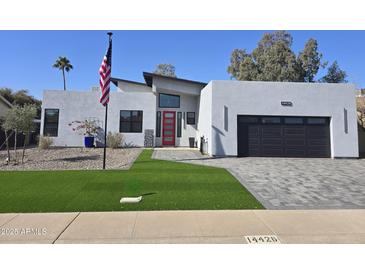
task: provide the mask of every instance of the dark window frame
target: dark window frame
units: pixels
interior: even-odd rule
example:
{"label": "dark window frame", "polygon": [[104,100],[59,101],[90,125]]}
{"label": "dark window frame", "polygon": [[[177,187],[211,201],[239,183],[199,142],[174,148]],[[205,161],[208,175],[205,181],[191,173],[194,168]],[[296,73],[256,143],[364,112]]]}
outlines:
{"label": "dark window frame", "polygon": [[182,112],[177,112],[177,138],[181,138],[182,136]]}
{"label": "dark window frame", "polygon": [[[58,137],[59,121],[59,113],[60,113],[59,109],[51,108],[47,108],[49,109],[45,109],[44,113],[44,117],[43,134],[44,136],[57,137]],[[47,124],[47,111],[57,111],[57,120],[56,124],[57,126],[55,132],[56,132],[55,134],[47,132],[48,129],[49,131],[49,125],[48,125]],[[49,121],[48,123],[49,124]]]}
{"label": "dark window frame", "polygon": [[[189,125],[195,125],[196,123],[196,117],[195,112],[187,112],[186,118],[188,126]],[[189,114],[194,114],[194,118],[189,118]],[[188,120],[193,119],[194,119],[194,120],[193,124],[191,121]]]}
{"label": "dark window frame", "polygon": [[[119,132],[122,133],[142,133],[143,129],[143,111],[141,110],[120,110],[119,125]],[[129,112],[130,115],[129,116],[130,121],[122,121],[122,112]],[[140,121],[132,120],[133,118],[132,112],[137,112],[141,114],[136,117],[140,117]],[[122,131],[122,123],[129,124],[129,128],[128,131]],[[136,125],[140,124],[140,127],[139,125],[138,130],[134,130],[133,124],[134,125],[138,124]]]}
{"label": "dark window frame", "polygon": [[161,121],[162,123],[161,115],[161,111],[157,111],[156,114],[156,137],[161,137]]}
{"label": "dark window frame", "polygon": [[[171,94],[163,93],[159,93],[159,108],[180,108],[181,100],[180,95]],[[178,104],[179,102],[178,106],[167,106],[161,105],[161,95],[171,96],[174,97],[178,97],[179,99]]]}

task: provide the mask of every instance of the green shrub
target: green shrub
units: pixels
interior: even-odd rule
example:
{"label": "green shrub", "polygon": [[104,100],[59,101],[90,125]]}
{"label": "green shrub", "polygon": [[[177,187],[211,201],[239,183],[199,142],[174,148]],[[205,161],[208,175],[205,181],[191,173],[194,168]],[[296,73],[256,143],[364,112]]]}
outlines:
{"label": "green shrub", "polygon": [[117,133],[108,132],[107,137],[107,147],[113,148],[114,149],[119,147],[122,146],[123,142],[124,142],[124,138],[123,134],[116,132]]}
{"label": "green shrub", "polygon": [[44,149],[49,149],[50,147],[53,143],[53,139],[51,137],[47,136],[40,136],[39,139],[39,148]]}

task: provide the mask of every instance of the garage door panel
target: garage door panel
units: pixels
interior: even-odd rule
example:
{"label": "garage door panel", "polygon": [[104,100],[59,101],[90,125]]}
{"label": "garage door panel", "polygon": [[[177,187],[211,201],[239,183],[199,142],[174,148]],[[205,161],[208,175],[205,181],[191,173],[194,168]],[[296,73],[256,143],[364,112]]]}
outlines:
{"label": "garage door panel", "polygon": [[282,136],[282,128],[279,126],[264,126],[262,127],[261,136],[264,138],[274,138],[272,137],[281,138]]}
{"label": "garage door panel", "polygon": [[249,146],[258,145],[260,144],[260,139],[258,138],[249,138],[248,142]]}
{"label": "garage door panel", "polygon": [[328,135],[328,128],[326,128],[323,126],[317,126],[313,127],[307,127],[307,136],[313,138],[320,138],[327,137]]}
{"label": "garage door panel", "polygon": [[286,146],[305,146],[306,144],[306,143],[305,139],[301,138],[302,139],[285,139],[284,141]]}
{"label": "garage door panel", "polygon": [[325,150],[320,150],[308,149],[307,152],[307,157],[328,157],[327,155],[327,151]]}
{"label": "garage door panel", "polygon": [[257,126],[250,125],[248,128],[248,137],[259,137],[260,135],[260,128],[261,127]]}
{"label": "garage door panel", "polygon": [[307,145],[310,146],[326,146],[327,148],[328,144],[328,141],[324,139],[307,139]]}
{"label": "garage door panel", "polygon": [[261,152],[262,156],[271,157],[280,157],[284,156],[283,149],[282,147],[264,146],[261,147]]}
{"label": "garage door panel", "polygon": [[284,126],[283,128],[284,134],[289,136],[294,135],[304,136],[305,134],[305,130],[304,126],[291,126],[293,127],[288,126]]}
{"label": "garage door panel", "polygon": [[[242,119],[241,121],[250,121],[246,123],[240,122],[238,118],[238,134],[245,132],[246,137],[240,137],[237,139],[245,141],[238,144],[239,150],[245,152],[239,156],[286,157],[330,157],[330,138],[328,118],[324,118],[326,122],[321,124],[306,124],[307,118],[303,117],[293,117],[288,119],[287,117],[275,117],[276,121],[281,121],[281,124],[271,124],[267,119],[262,124],[260,116],[253,116],[248,119]],[[246,127],[246,131],[241,129]]]}
{"label": "garage door panel", "polygon": [[259,156],[261,156],[260,147],[258,146],[251,146],[253,147],[249,147],[248,151],[250,156],[254,157]]}
{"label": "garage door panel", "polygon": [[283,140],[278,138],[264,138],[266,139],[262,139],[261,144],[264,145],[282,146],[283,142]]}
{"label": "garage door panel", "polygon": [[300,149],[296,147],[291,148],[289,147],[285,149],[285,156],[290,157],[306,157],[306,151],[303,147],[303,149]]}

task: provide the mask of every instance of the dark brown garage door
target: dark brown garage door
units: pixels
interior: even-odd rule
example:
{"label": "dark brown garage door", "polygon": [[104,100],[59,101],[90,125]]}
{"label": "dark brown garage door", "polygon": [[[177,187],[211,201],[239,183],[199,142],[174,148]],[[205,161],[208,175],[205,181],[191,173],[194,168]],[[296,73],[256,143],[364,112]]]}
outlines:
{"label": "dark brown garage door", "polygon": [[269,116],[238,116],[237,120],[238,148],[238,156],[243,157],[247,156],[254,157],[254,156],[261,157],[330,157],[330,141],[329,118],[325,117],[291,117]]}

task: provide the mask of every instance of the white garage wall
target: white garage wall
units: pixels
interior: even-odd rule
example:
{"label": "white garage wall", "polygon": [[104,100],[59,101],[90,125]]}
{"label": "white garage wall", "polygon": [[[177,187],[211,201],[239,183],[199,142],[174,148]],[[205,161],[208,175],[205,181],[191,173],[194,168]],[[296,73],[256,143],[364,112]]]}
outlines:
{"label": "white garage wall", "polygon": [[[358,144],[355,99],[355,86],[351,84],[294,83],[230,81],[211,81],[212,88],[211,92],[212,98],[212,135],[211,140],[212,145],[211,154],[216,155],[237,155],[237,115],[260,115],[295,116],[320,116],[331,117],[331,153],[332,157],[358,157]],[[228,132],[224,128],[224,106],[228,107]],[[347,109],[348,123],[348,133],[345,132],[344,109]],[[281,101],[292,101],[293,107],[285,107],[281,105]],[[207,103],[203,102],[203,93],[200,106],[207,107]]]}
{"label": "white garage wall", "polygon": [[[212,154],[212,118],[212,82],[209,82],[207,86],[206,87],[202,89],[200,98],[199,107],[199,113],[198,128],[197,139],[199,140],[201,139],[199,138],[204,136],[205,139],[208,143],[208,154]],[[198,144],[200,147],[200,143],[198,140]]]}

